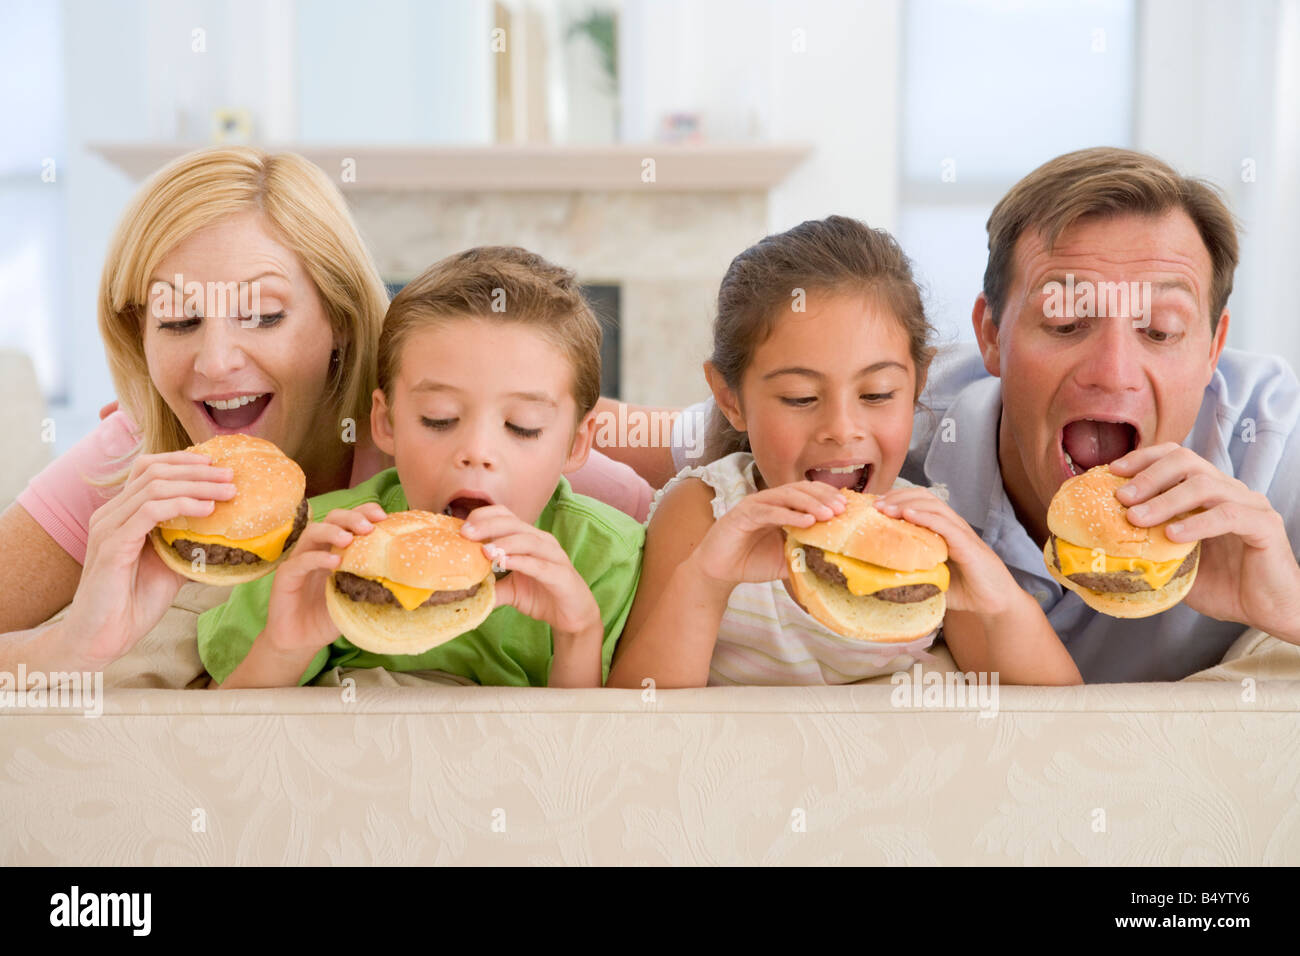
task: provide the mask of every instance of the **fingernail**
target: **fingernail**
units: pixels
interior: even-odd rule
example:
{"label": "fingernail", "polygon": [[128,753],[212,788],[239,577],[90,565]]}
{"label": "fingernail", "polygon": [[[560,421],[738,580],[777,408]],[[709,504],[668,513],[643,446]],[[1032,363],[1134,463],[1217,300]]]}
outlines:
{"label": "fingernail", "polygon": [[464,523],[461,527],[461,534],[468,536],[474,534],[477,529],[472,525],[468,523]]}
{"label": "fingernail", "polygon": [[1123,486],[1117,491],[1117,495],[1123,498],[1130,498],[1135,494],[1137,490],[1135,485],[1130,483]]}
{"label": "fingernail", "polygon": [[1181,534],[1184,526],[1180,523],[1175,523],[1167,526],[1167,532],[1176,535]]}
{"label": "fingernail", "polygon": [[1129,514],[1134,517],[1139,518],[1143,518],[1147,512],[1147,506],[1140,504],[1129,509]]}
{"label": "fingernail", "polygon": [[367,519],[362,518],[359,523],[359,527],[363,530],[370,530],[373,528],[373,524]]}

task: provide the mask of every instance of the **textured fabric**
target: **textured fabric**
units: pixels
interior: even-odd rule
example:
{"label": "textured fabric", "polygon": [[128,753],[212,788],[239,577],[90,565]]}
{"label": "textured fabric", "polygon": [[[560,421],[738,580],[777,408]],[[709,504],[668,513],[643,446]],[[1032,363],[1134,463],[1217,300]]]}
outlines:
{"label": "textured fabric", "polygon": [[[719,628],[708,681],[710,685],[844,684],[911,666],[934,641],[934,633],[905,644],[873,643],[846,638],[826,628],[795,602],[781,581],[740,584],[733,590]],[[696,477],[714,490],[713,515],[716,520],[757,489],[752,454],[738,452],[703,467],[688,467],[675,476],[656,496],[651,515],[664,494],[682,480]],[[909,487],[910,483],[899,478],[894,487]]]}
{"label": "textured fabric", "polygon": [[56,711],[0,711],[0,865],[559,864],[885,864],[1300,865],[1300,734],[1300,669],[1293,660],[1290,681],[1260,681],[1248,696],[1239,680],[1061,688],[1001,687],[994,717],[971,709],[899,707],[888,676],[866,685],[808,688],[712,688],[660,692],[450,687],[446,680],[372,670],[329,672],[338,686],[249,691],[108,690],[101,718]]}
{"label": "textured fabric", "polygon": [[[357,648],[343,636],[320,650],[298,682],[310,683],[324,669],[338,667],[383,667],[392,671],[435,670],[457,675],[485,685],[546,686],[553,654],[550,626],[523,615],[510,606],[496,608],[479,627],[420,655],[379,655]],[[537,521],[537,528],[554,535],[592,591],[603,620],[602,680],[607,677],[612,653],[630,609],[640,571],[644,529],[628,516],[598,501],[574,494],[563,477]],[[245,657],[265,625],[274,574],[235,587],[228,602],[203,614],[198,621],[198,648],[204,665],[217,682],[223,682]],[[311,498],[312,513],[319,522],[332,510],[376,501],[389,514],[409,508],[395,469],[388,469],[356,488]]]}
{"label": "textured fabric", "polygon": [[[1018,583],[1038,601],[1087,682],[1173,681],[1216,664],[1247,627],[1242,623],[1218,620],[1199,614],[1184,604],[1147,619],[1127,620],[1108,617],[1088,607],[1077,594],[1061,587],[1047,572],[1041,550],[1018,520],[1003,485],[997,459],[1003,381],[988,374],[976,346],[964,344],[942,352],[932,365],[916,416],[903,477],[923,486],[947,486],[950,506],[970,524],[1005,563]],[[1203,398],[1197,420],[1183,444],[1253,490],[1265,494],[1283,519],[1294,550],[1300,542],[1300,383],[1283,359],[1225,348]],[[691,406],[679,416],[672,433],[674,461],[690,464],[681,421],[688,414],[700,426],[713,409],[711,400]]]}
{"label": "textured fabric", "polygon": [[[0,865],[565,864],[889,864],[1300,865],[1300,648],[1252,630],[1232,645],[1223,662],[1180,683],[1000,688],[996,717],[971,709],[899,706],[900,674],[842,687],[626,691],[455,687],[465,679],[427,671],[332,668],[310,688],[218,692],[178,690],[202,673],[194,641],[196,615],[225,589],[183,590],[160,626],[110,669],[101,718],[54,710],[0,710]],[[921,679],[948,678],[954,663],[939,643]]]}

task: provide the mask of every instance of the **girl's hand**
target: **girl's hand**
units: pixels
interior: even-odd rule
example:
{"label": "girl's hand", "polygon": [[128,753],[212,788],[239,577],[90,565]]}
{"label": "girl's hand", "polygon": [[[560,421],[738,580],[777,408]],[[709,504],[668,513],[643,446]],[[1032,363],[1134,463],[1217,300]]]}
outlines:
{"label": "girl's hand", "polygon": [[789,579],[789,569],[784,557],[782,525],[805,527],[841,514],[846,506],[838,489],[824,483],[804,480],[750,494],[715,522],[689,557],[698,571],[714,581],[732,586],[745,582],[760,582]]}
{"label": "girl's hand", "polygon": [[338,639],[339,630],[328,614],[325,599],[325,588],[329,586],[329,576],[341,564],[341,555],[331,552],[332,547],[346,548],[357,534],[367,534],[387,515],[377,503],[365,503],[353,509],[335,509],[319,522],[309,523],[297,541],[291,553],[276,570],[269,602],[266,632],[275,650],[286,653],[316,651]]}
{"label": "girl's hand", "polygon": [[166,566],[146,539],[157,524],[179,516],[200,517],[212,514],[216,501],[231,499],[236,493],[231,469],[211,466],[210,457],[186,451],[136,457],[122,491],[97,509],[90,518],[86,557],[74,599],[61,626],[68,639],[72,658],[99,670],[129,651],[137,641],[160,621],[186,579]]}
{"label": "girl's hand", "polygon": [[526,616],[547,623],[555,635],[571,636],[604,632],[598,606],[585,580],[578,574],[568,555],[552,535],[524,522],[503,505],[479,507],[468,515],[460,533],[471,541],[482,541],[484,554],[493,562],[494,569],[513,572],[494,583],[496,606],[510,605]]}
{"label": "girl's hand", "polygon": [[981,540],[968,523],[927,488],[898,488],[876,499],[875,506],[889,517],[901,518],[935,532],[945,539],[949,555],[950,585],[946,600],[949,610],[970,611],[983,616],[1001,614],[1011,606],[1015,597],[1023,592],[995,552]]}

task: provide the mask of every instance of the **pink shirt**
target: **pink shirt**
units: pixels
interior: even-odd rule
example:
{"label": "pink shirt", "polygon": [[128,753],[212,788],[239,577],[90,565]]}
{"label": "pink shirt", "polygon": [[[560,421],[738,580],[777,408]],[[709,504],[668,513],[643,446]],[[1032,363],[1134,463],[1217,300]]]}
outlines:
{"label": "pink shirt", "polygon": [[[115,460],[130,452],[140,438],[134,422],[126,412],[118,410],[107,415],[94,430],[32,479],[16,500],[77,563],[85,564],[89,521],[92,513],[121,487],[100,488],[86,481],[85,476],[101,478],[128,466],[130,460],[116,464]],[[644,522],[652,496],[652,488],[630,468],[593,450],[584,468],[568,477],[575,491],[601,500]],[[393,461],[367,439],[356,446],[349,486],[353,486],[392,466]]]}

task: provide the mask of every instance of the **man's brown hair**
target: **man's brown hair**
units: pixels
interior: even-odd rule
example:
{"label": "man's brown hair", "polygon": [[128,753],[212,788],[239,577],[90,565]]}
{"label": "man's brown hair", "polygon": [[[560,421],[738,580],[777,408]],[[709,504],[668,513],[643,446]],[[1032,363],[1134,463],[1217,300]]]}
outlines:
{"label": "man's brown hair", "polygon": [[1010,288],[1016,242],[1028,229],[1037,229],[1050,249],[1065,230],[1084,218],[1135,214],[1156,216],[1180,208],[1194,223],[1211,257],[1210,320],[1213,334],[1231,292],[1238,255],[1237,224],[1218,190],[1208,182],[1183,176],[1154,156],[1126,149],[1098,147],[1068,153],[1046,162],[1018,182],[994,208],[987,223],[989,253],[983,288],[996,325],[1000,323]]}
{"label": "man's brown hair", "polygon": [[404,341],[414,332],[449,320],[467,318],[527,324],[553,343],[568,358],[573,374],[572,390],[581,420],[595,405],[600,393],[602,332],[600,324],[582,294],[574,274],[521,247],[476,247],[444,258],[402,288],[389,304],[378,347],[378,384],[391,406]]}

